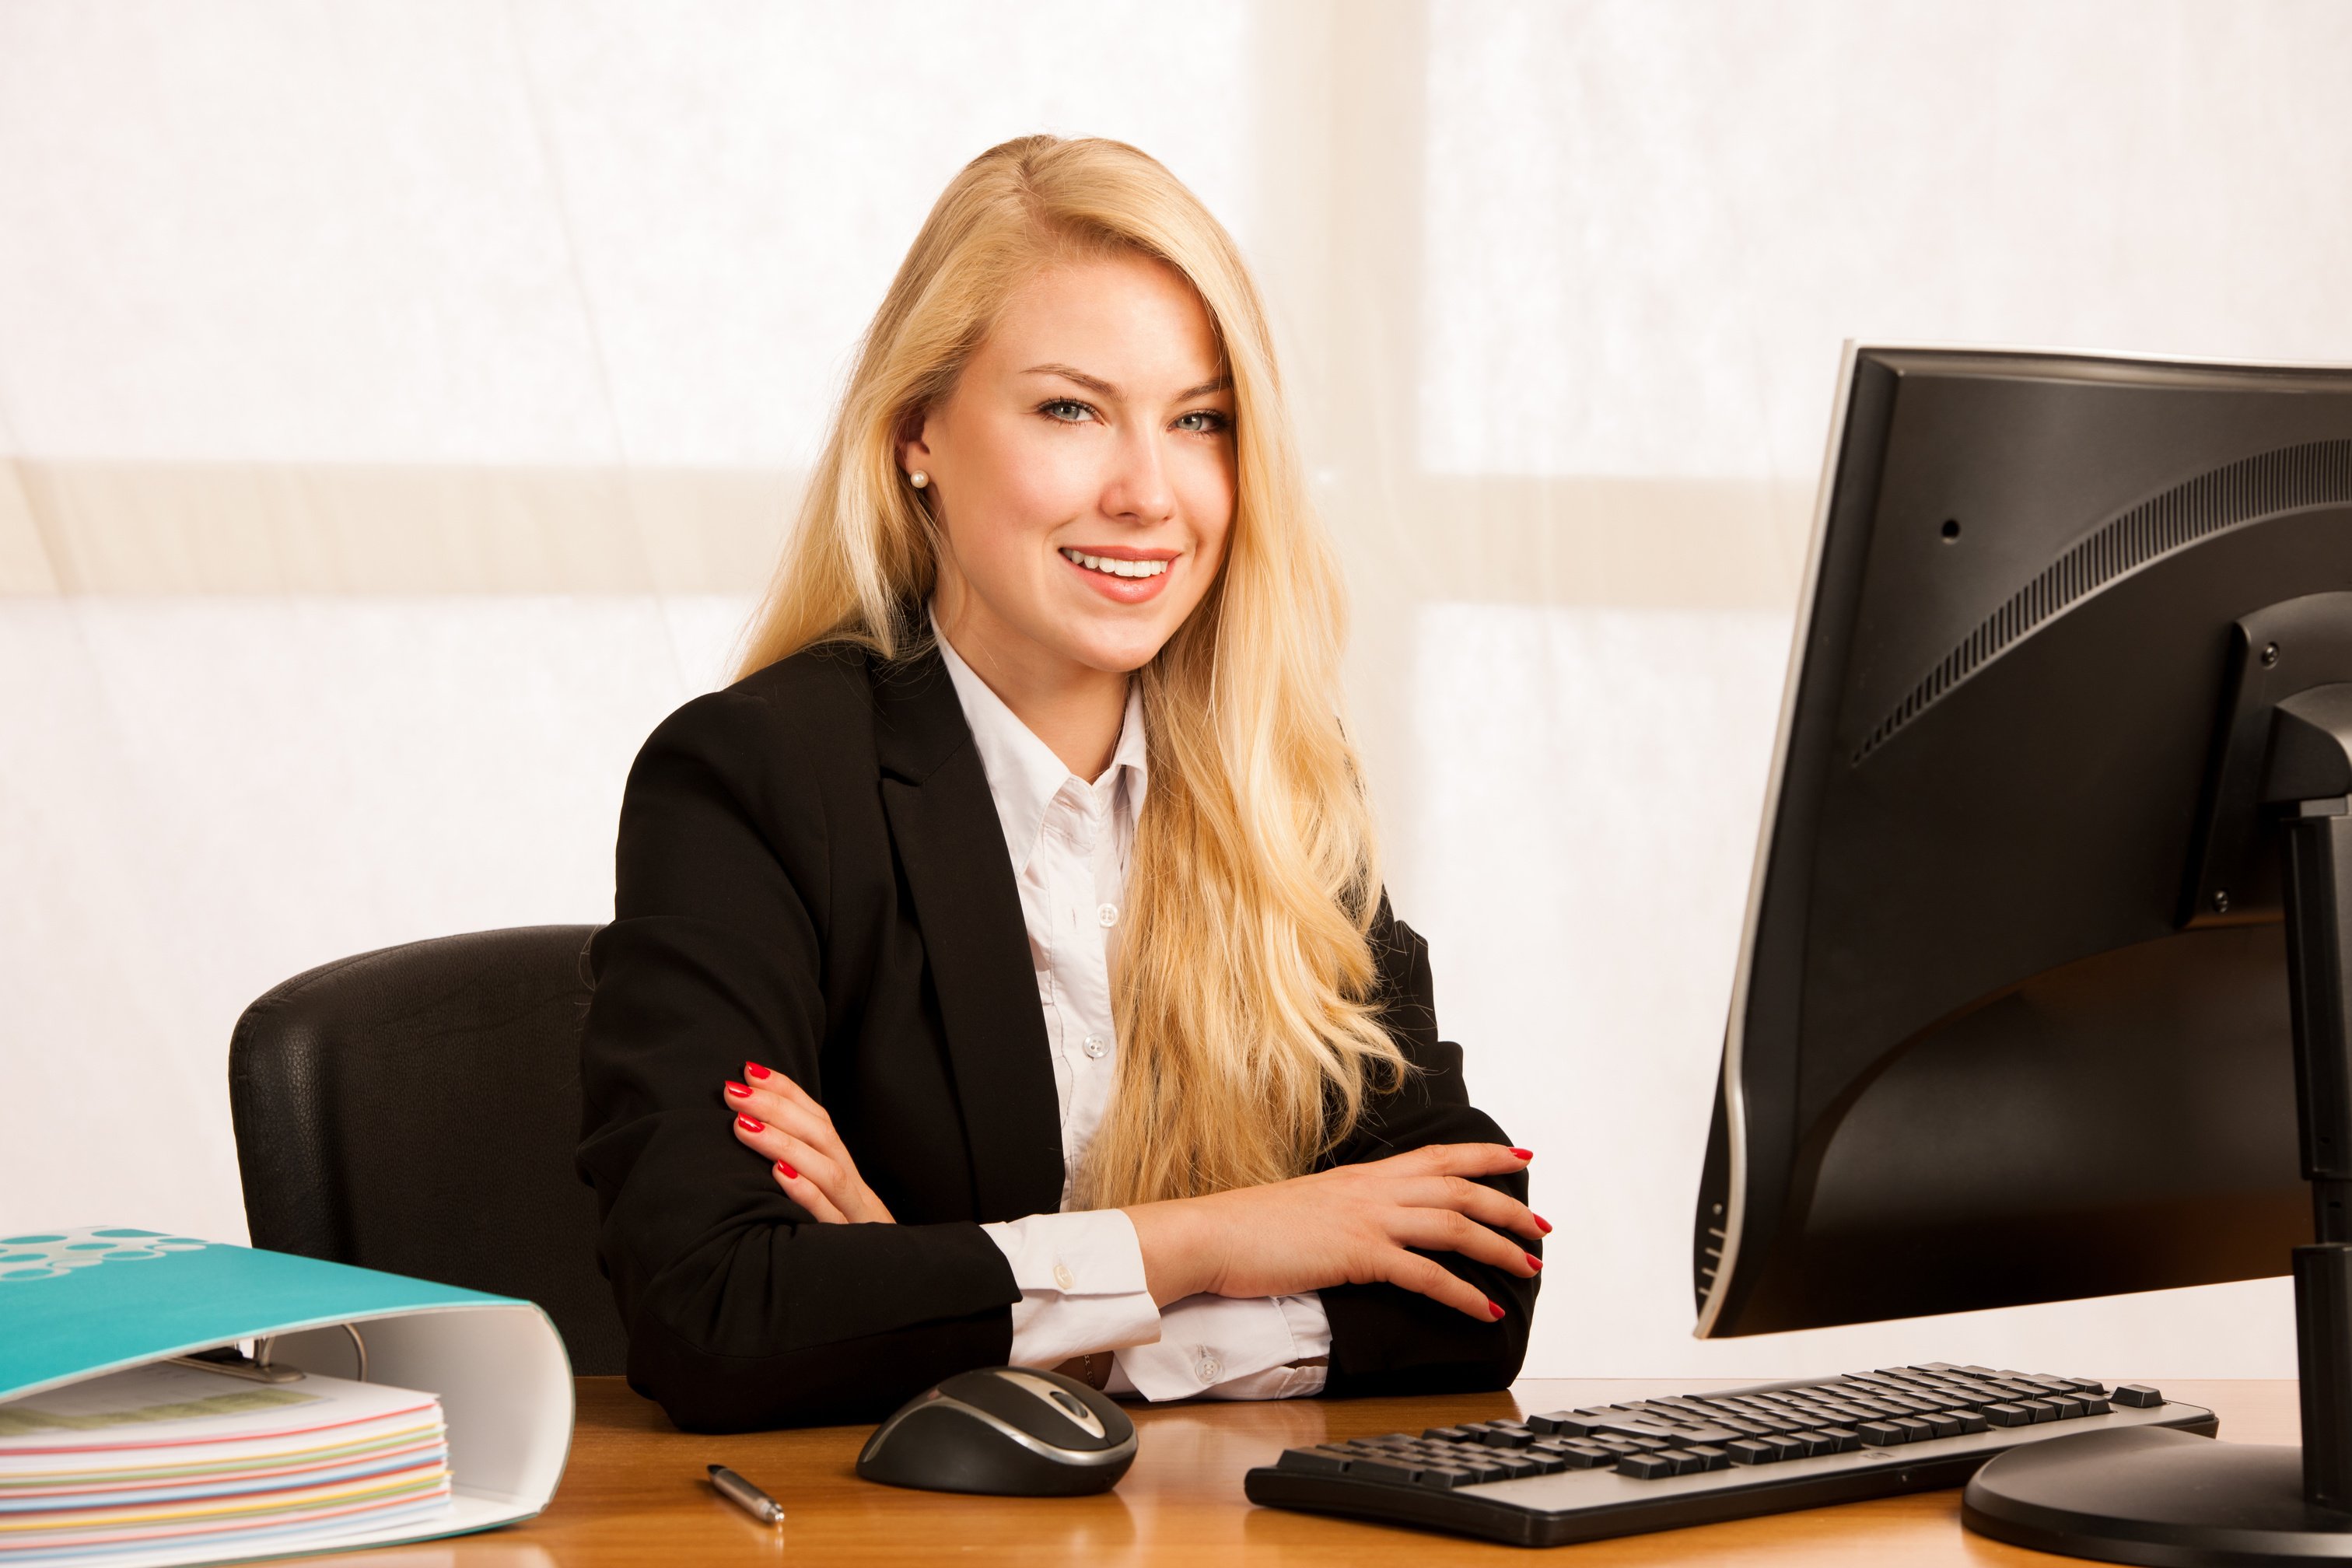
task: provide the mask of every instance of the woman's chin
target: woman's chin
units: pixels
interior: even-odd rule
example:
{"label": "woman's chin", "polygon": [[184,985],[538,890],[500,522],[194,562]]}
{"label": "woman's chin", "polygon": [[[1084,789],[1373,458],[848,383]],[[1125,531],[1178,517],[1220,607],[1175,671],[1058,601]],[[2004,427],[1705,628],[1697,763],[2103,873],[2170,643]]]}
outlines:
{"label": "woman's chin", "polygon": [[1107,622],[1105,617],[1087,616],[1078,625],[1068,627],[1066,655],[1086,668],[1108,673],[1129,673],[1148,664],[1175,630],[1172,625],[1162,627],[1155,616],[1149,624],[1123,619]]}

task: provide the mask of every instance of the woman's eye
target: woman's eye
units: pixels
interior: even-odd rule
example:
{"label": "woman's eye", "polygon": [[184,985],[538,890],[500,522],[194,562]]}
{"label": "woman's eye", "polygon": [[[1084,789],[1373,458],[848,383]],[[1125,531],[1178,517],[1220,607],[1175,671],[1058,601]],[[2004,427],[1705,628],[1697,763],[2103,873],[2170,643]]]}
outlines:
{"label": "woman's eye", "polygon": [[1175,423],[1177,428],[1191,433],[1209,434],[1221,432],[1228,427],[1229,418],[1221,412],[1211,410],[1201,410],[1181,416]]}
{"label": "woman's eye", "polygon": [[1055,400],[1043,405],[1039,411],[1047,416],[1061,422],[1071,423],[1081,422],[1092,416],[1094,412],[1087,405],[1073,400]]}

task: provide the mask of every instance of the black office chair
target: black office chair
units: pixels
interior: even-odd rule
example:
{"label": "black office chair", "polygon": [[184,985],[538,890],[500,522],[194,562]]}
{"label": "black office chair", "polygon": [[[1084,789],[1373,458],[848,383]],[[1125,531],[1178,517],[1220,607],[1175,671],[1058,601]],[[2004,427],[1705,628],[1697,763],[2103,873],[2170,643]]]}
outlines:
{"label": "black office chair", "polygon": [[233,1122],[253,1245],[535,1300],[560,1330],[576,1374],[618,1373],[625,1366],[625,1334],[595,1259],[596,1203],[572,1166],[582,1122],[576,1041],[588,998],[583,952],[594,926],[564,925],[488,931],[410,943],[331,962],[282,983],[247,1008],[232,1034],[229,1066]]}

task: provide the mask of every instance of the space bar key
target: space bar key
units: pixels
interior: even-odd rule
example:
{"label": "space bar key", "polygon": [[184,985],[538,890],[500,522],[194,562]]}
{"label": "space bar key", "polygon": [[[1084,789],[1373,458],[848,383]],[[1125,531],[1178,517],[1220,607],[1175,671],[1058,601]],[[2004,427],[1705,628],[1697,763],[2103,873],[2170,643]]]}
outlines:
{"label": "space bar key", "polygon": [[1680,1446],[1691,1444],[1719,1444],[1737,1440],[1747,1435],[1729,1428],[1712,1426],[1670,1426],[1633,1418],[1591,1421],[1592,1431],[1612,1433],[1646,1439],[1669,1441]]}

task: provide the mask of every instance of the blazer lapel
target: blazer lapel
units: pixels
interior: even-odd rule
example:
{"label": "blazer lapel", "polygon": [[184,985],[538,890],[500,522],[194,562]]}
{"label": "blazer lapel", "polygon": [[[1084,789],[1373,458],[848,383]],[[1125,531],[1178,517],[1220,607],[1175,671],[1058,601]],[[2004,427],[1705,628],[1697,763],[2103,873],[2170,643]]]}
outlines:
{"label": "blazer lapel", "polygon": [[972,1159],[974,1184],[983,1222],[1057,1209],[1064,1178],[1057,1094],[1020,899],[987,779],[942,660],[932,650],[917,660],[872,668],[883,797],[898,859],[911,891],[942,1019]]}

